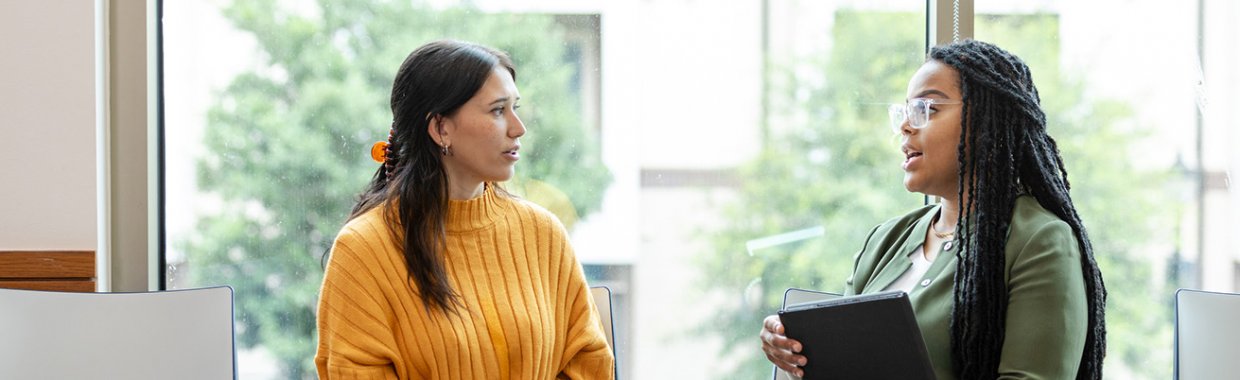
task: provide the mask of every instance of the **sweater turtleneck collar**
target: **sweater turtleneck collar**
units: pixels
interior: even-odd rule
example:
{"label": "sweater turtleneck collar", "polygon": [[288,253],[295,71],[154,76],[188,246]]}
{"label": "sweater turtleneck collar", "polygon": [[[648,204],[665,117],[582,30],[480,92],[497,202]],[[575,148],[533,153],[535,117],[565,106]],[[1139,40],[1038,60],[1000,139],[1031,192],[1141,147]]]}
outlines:
{"label": "sweater turtleneck collar", "polygon": [[468,200],[449,200],[449,205],[446,217],[446,229],[448,233],[462,233],[474,231],[489,227],[499,218],[506,208],[502,195],[497,193],[496,186],[492,183],[485,183],[482,195]]}

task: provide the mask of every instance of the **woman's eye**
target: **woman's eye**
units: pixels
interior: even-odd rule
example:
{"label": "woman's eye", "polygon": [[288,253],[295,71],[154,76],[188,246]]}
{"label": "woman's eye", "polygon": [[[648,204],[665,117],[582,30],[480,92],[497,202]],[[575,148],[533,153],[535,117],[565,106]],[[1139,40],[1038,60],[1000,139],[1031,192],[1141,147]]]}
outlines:
{"label": "woman's eye", "polygon": [[503,107],[499,107],[492,109],[491,112],[492,113],[497,116],[502,116],[503,114]]}
{"label": "woman's eye", "polygon": [[516,110],[521,108],[523,106],[519,105],[513,105],[512,109],[515,111]]}

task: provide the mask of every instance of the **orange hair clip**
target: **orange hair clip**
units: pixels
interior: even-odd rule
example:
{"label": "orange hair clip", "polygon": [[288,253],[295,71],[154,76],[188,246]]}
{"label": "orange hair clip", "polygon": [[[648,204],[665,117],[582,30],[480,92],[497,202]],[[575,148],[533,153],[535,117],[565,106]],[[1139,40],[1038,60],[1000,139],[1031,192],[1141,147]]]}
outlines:
{"label": "orange hair clip", "polygon": [[387,154],[388,143],[384,141],[380,141],[373,144],[370,153],[373,160],[379,163],[385,163]]}

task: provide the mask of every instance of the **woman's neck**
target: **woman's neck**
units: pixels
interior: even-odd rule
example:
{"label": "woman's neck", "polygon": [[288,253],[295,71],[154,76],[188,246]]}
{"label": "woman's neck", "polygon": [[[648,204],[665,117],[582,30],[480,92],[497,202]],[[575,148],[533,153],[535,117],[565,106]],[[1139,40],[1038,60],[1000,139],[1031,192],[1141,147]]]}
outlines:
{"label": "woman's neck", "polygon": [[485,189],[485,183],[480,181],[478,182],[463,183],[454,181],[449,176],[449,200],[467,200],[476,198],[482,195]]}
{"label": "woman's neck", "polygon": [[938,217],[935,223],[931,227],[934,231],[945,232],[956,230],[959,220],[960,202],[953,197],[949,198],[943,197],[940,202],[941,206]]}
{"label": "woman's neck", "polygon": [[955,231],[959,221],[961,208],[968,203],[970,191],[970,187],[966,182],[963,191],[958,192],[953,190],[949,190],[949,195],[945,196],[937,195],[933,195],[939,198],[941,206],[940,214],[935,223],[931,226],[934,230],[942,232]]}

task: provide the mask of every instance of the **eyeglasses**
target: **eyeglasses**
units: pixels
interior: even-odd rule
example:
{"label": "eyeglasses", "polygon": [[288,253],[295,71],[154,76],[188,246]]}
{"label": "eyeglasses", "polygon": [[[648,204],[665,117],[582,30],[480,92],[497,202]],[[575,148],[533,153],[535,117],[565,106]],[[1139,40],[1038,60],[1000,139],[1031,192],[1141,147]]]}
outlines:
{"label": "eyeglasses", "polygon": [[949,101],[927,98],[915,98],[910,100],[905,104],[891,104],[888,109],[891,127],[893,132],[898,135],[902,133],[902,126],[907,119],[909,126],[915,129],[922,129],[927,125],[931,114],[931,106],[938,104],[963,104],[959,101]]}

